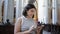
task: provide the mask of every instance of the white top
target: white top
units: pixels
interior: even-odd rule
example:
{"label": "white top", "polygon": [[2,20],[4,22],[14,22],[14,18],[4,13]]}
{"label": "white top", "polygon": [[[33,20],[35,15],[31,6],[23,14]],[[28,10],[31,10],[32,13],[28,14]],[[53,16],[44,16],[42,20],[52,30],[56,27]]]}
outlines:
{"label": "white top", "polygon": [[[27,18],[23,16],[22,19],[21,31],[23,32],[29,30],[31,28],[29,27],[33,27],[31,26],[35,24],[33,18],[27,19]],[[35,30],[30,33],[31,34],[36,34],[35,31]]]}

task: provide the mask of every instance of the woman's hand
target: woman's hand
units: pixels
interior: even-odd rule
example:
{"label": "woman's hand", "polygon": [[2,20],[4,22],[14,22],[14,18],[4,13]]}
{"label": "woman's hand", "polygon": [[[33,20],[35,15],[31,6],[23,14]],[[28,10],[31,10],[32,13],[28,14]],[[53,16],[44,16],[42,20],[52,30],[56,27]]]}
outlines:
{"label": "woman's hand", "polygon": [[34,30],[34,24],[31,28],[30,26],[30,29],[21,33],[26,34],[32,33],[30,32]]}
{"label": "woman's hand", "polygon": [[38,26],[37,29],[37,34],[40,34],[41,30],[43,29],[44,25],[40,25],[42,26]]}
{"label": "woman's hand", "polygon": [[32,32],[30,31],[34,30],[34,25],[31,27],[30,27],[29,31]]}

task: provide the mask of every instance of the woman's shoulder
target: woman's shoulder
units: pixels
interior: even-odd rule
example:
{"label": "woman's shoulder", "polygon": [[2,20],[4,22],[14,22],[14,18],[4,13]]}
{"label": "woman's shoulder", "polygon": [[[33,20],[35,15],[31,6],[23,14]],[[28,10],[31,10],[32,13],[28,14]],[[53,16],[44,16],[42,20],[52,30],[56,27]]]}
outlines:
{"label": "woman's shoulder", "polygon": [[22,18],[24,17],[21,17],[17,18],[17,21],[22,21]]}
{"label": "woman's shoulder", "polygon": [[17,19],[19,20],[23,19],[23,16],[22,16]]}
{"label": "woman's shoulder", "polygon": [[22,18],[24,17],[19,17],[18,19],[17,17],[16,23],[20,24],[22,22]]}

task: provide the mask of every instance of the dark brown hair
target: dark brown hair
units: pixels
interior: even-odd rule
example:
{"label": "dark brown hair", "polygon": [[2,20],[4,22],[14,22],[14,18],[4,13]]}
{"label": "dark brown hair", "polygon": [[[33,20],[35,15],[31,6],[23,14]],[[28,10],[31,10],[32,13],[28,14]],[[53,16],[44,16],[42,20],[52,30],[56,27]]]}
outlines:
{"label": "dark brown hair", "polygon": [[[36,9],[34,5],[32,4],[26,4],[28,5],[24,8],[23,12],[23,16],[27,17],[25,16],[27,16],[27,12],[28,10],[33,8]],[[34,18],[34,15],[31,17]]]}

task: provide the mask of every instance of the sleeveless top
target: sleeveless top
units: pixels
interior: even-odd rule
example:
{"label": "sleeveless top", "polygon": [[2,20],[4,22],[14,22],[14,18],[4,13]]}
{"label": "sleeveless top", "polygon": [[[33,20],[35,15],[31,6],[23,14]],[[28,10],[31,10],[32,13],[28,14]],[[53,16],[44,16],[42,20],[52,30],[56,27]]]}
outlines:
{"label": "sleeveless top", "polygon": [[[29,30],[31,26],[35,24],[33,19],[31,18],[29,19],[23,16],[22,19],[21,31],[23,32]],[[31,31],[31,33],[29,34],[36,34],[35,30]]]}

